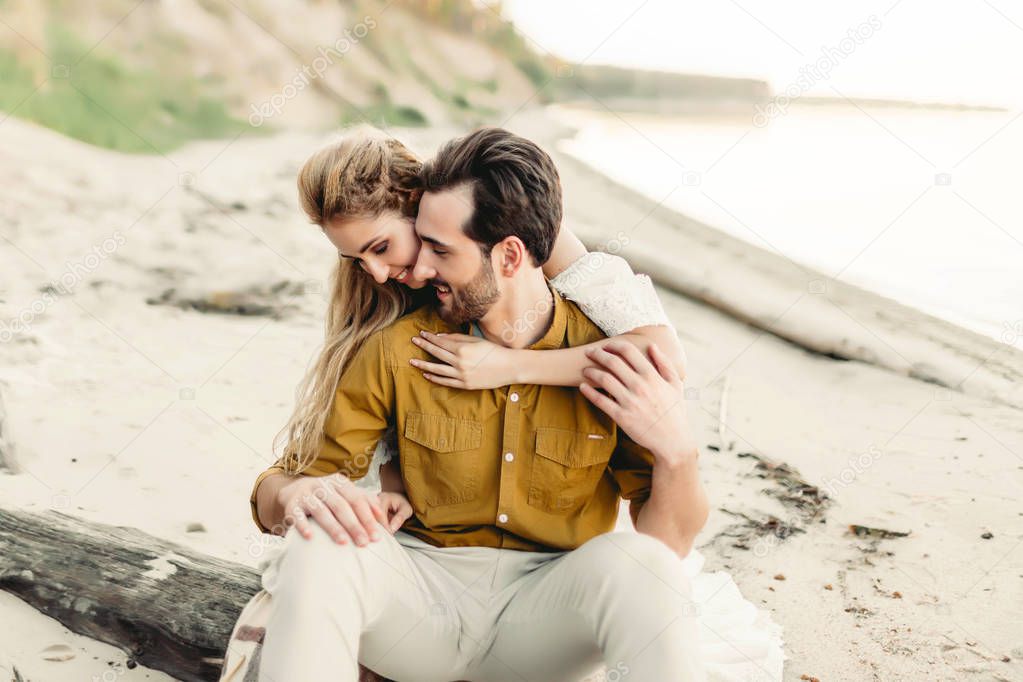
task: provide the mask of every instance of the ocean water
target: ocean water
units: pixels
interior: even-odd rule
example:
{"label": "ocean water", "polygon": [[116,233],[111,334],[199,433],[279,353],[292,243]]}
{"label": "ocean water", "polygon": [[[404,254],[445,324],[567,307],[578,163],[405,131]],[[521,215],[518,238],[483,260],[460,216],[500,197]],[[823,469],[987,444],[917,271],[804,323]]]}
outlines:
{"label": "ocean water", "polygon": [[770,115],[668,117],[559,106],[551,108],[555,116],[578,129],[576,136],[562,142],[562,150],[655,200],[735,236],[847,282],[866,288],[983,334],[1023,348],[1023,113],[798,103]]}

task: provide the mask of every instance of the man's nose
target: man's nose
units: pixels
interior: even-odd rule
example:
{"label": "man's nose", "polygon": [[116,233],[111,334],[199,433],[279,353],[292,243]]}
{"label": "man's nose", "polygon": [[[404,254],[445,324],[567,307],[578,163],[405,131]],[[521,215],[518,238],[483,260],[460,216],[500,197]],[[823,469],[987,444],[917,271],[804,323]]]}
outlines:
{"label": "man's nose", "polygon": [[412,273],[413,278],[419,281],[426,281],[432,279],[436,276],[436,270],[426,262],[425,255],[426,250],[424,247],[421,251],[413,268]]}

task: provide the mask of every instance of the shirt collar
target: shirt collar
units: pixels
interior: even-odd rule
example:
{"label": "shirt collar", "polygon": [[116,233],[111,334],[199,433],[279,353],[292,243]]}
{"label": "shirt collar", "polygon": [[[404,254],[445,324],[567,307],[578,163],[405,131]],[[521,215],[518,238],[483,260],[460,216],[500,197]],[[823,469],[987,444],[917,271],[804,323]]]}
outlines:
{"label": "shirt collar", "polygon": [[[554,308],[552,321],[546,333],[535,343],[527,348],[531,350],[540,350],[557,349],[563,347],[567,323],[567,310],[565,301],[545,277],[545,282],[552,295]],[[476,321],[470,321],[467,333],[485,338]],[[536,306],[536,317],[540,317],[540,313],[545,313],[548,302],[544,301]]]}
{"label": "shirt collar", "polygon": [[[545,350],[562,348],[564,346],[568,315],[567,304],[555,288],[550,283],[545,277],[545,282],[552,295],[554,308],[552,321],[546,333],[535,343],[528,348],[534,350]],[[548,302],[544,301],[537,309],[537,313],[543,312]]]}

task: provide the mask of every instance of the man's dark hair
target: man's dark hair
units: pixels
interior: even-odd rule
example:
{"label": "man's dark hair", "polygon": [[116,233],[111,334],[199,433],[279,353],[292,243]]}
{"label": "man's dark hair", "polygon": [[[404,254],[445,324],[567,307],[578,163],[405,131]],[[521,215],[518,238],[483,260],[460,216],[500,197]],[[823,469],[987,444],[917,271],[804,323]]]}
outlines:
{"label": "man's dark hair", "polygon": [[531,256],[534,265],[539,267],[549,259],[562,219],[562,196],[559,175],[551,157],[534,143],[501,128],[487,127],[446,143],[434,159],[424,164],[421,174],[424,191],[435,192],[453,189],[466,184],[470,185],[474,204],[473,214],[463,227],[469,237],[485,246],[485,253],[506,237],[515,236],[521,239]]}

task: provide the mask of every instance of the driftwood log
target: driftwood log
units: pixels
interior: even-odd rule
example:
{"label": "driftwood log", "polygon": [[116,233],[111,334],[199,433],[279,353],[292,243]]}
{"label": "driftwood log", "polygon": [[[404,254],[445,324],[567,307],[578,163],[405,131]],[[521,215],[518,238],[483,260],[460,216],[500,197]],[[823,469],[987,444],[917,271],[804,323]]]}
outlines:
{"label": "driftwood log", "polygon": [[10,422],[7,416],[4,401],[3,386],[0,382],[0,469],[5,469],[12,473],[20,473],[15,456],[15,447],[13,438],[11,434]]}
{"label": "driftwood log", "polygon": [[[132,661],[190,682],[218,679],[225,649],[235,622],[248,600],[260,589],[259,576],[255,569],[202,554],[131,528],[94,523],[53,511],[38,513],[0,508],[0,588],[13,594],[77,633],[107,643],[126,651]],[[388,682],[363,668],[359,678],[364,682]]]}

